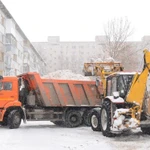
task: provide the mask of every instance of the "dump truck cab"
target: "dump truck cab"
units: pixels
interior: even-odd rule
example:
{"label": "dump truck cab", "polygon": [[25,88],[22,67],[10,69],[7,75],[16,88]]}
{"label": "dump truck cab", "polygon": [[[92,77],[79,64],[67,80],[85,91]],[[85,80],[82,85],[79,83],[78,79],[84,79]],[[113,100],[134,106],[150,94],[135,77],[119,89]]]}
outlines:
{"label": "dump truck cab", "polygon": [[[23,117],[22,103],[19,100],[19,79],[16,77],[10,77],[12,76],[6,77],[4,76],[3,78],[1,75],[0,80],[0,121],[1,125],[5,126],[7,125],[11,128],[17,128],[21,121],[21,117],[22,119]],[[14,117],[16,117],[16,122],[12,122],[11,119]],[[18,114],[19,116],[19,121],[18,118]]]}

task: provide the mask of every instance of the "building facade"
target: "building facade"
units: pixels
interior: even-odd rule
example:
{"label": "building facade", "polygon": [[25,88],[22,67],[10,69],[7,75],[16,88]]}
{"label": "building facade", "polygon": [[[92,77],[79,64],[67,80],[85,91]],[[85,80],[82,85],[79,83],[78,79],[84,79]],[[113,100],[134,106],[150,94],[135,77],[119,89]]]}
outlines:
{"label": "building facade", "polygon": [[59,36],[49,36],[47,42],[34,42],[32,43],[37,50],[42,56],[47,63],[47,71],[49,72],[53,72],[57,70],[63,70],[67,69],[71,70],[75,73],[82,73],[83,71],[83,67],[85,62],[89,62],[91,58],[96,58],[103,57],[102,46],[102,40],[100,40],[100,42],[98,37],[96,37],[96,41],[90,42],[89,41],[85,42],[61,42]]}
{"label": "building facade", "polygon": [[12,16],[0,0],[0,74],[5,76],[16,75],[21,74],[27,72],[31,72],[35,71],[41,73],[39,74],[44,75],[46,70],[46,64],[42,58],[39,54],[25,35],[21,29]]}

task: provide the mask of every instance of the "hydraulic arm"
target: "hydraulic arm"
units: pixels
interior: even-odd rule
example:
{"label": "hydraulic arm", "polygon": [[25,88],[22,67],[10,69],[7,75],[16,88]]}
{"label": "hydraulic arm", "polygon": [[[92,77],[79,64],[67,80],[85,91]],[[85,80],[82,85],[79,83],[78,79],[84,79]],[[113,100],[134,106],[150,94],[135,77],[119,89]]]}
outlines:
{"label": "hydraulic arm", "polygon": [[[131,109],[133,109],[132,112],[134,111],[135,113],[135,109],[139,112],[137,113],[141,113],[142,108],[145,94],[146,88],[147,80],[150,70],[150,52],[148,50],[144,50],[144,65],[143,70],[140,75],[137,72],[135,75],[133,81],[131,85],[131,87],[126,98],[126,102],[133,103],[137,104]],[[134,117],[133,115],[132,117]]]}

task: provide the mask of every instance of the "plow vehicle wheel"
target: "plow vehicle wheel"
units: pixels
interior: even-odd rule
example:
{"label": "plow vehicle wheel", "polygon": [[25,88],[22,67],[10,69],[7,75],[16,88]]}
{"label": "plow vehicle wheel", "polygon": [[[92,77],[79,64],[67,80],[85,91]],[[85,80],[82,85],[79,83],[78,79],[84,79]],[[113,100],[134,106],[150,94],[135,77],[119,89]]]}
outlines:
{"label": "plow vehicle wheel", "polygon": [[17,110],[12,110],[8,115],[8,116],[7,120],[8,118],[7,123],[9,128],[11,129],[18,128],[20,126],[21,120],[21,115],[19,111]]}
{"label": "plow vehicle wheel", "polygon": [[79,111],[75,110],[69,110],[66,114],[65,121],[65,125],[68,127],[77,127],[81,125],[82,123],[82,117]]}
{"label": "plow vehicle wheel", "polygon": [[90,122],[91,110],[86,110],[83,115],[83,121],[86,126],[90,126],[92,124]]}
{"label": "plow vehicle wheel", "polygon": [[110,129],[111,125],[111,102],[109,101],[104,101],[101,109],[100,115],[101,117],[100,116],[101,121],[100,119],[101,125],[101,130],[104,136],[108,137],[112,137],[116,135],[110,132],[112,131]]}
{"label": "plow vehicle wheel", "polygon": [[91,115],[90,122],[92,130],[95,131],[101,131],[100,124],[100,116],[98,112],[94,111],[91,113]]}

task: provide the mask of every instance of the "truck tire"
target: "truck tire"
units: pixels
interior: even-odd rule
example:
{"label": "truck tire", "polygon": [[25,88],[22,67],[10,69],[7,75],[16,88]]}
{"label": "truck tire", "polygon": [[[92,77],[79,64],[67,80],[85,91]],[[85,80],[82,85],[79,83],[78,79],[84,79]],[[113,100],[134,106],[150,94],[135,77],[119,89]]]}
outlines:
{"label": "truck tire", "polygon": [[142,132],[145,134],[146,134],[150,135],[150,127],[141,127]]}
{"label": "truck tire", "polygon": [[94,111],[91,113],[90,122],[90,124],[93,131],[101,131],[100,122],[100,114],[98,112]]}
{"label": "truck tire", "polygon": [[69,110],[67,113],[66,111],[65,124],[67,127],[72,127],[70,128],[74,127],[77,127],[81,125],[82,123],[82,117],[79,111],[75,110]]}
{"label": "truck tire", "polygon": [[90,120],[91,114],[91,110],[86,110],[83,115],[83,122],[86,126],[90,126],[91,124]]}
{"label": "truck tire", "polygon": [[1,126],[7,126],[7,118],[8,117],[4,116],[3,122],[0,123]]}
{"label": "truck tire", "polygon": [[21,123],[21,115],[19,111],[17,110],[12,110],[8,115],[7,122],[8,126],[10,129],[19,128],[19,127]]}
{"label": "truck tire", "polygon": [[54,124],[58,126],[63,126],[64,125],[64,121],[53,121]]}
{"label": "truck tire", "polygon": [[108,99],[108,101],[104,101],[102,105],[101,112],[100,110],[100,115],[101,129],[103,135],[107,137],[113,137],[116,135],[110,132],[112,131],[110,129],[111,125],[111,103]]}

